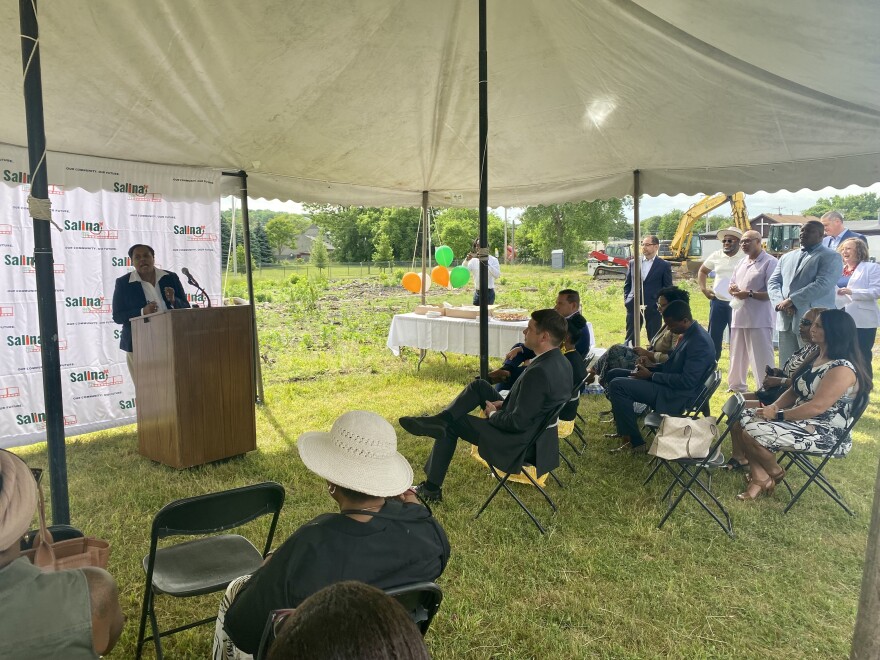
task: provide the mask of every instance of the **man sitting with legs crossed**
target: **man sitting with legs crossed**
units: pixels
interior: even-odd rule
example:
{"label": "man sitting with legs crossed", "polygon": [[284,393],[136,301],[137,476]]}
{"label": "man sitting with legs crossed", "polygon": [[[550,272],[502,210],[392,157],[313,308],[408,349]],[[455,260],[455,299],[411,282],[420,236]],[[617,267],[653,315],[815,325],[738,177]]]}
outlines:
{"label": "man sitting with legs crossed", "polygon": [[624,443],[611,453],[640,453],[646,450],[633,407],[634,402],[646,404],[659,413],[677,415],[690,405],[699,393],[710,370],[715,368],[715,347],[710,335],[693,318],[688,304],[682,301],[673,301],[663,310],[663,320],[672,332],[681,336],[679,343],[671,352],[666,362],[649,367],[639,363],[628,378],[616,378],[610,382],[608,390],[618,434]]}
{"label": "man sitting with legs crossed", "polygon": [[[477,446],[481,457],[496,468],[506,472],[518,471],[517,460],[547,415],[570,399],[572,387],[571,366],[559,349],[567,331],[566,320],[552,308],[533,312],[527,327],[523,331],[525,346],[537,355],[517,380],[506,399],[502,398],[488,382],[478,379],[469,383],[449,406],[439,414],[426,417],[401,417],[399,421],[402,428],[414,435],[434,438],[435,442],[424,469],[427,479],[416,487],[416,492],[425,502],[440,501],[443,497],[441,488],[459,437]],[[536,456],[526,456],[526,461],[535,465],[539,477],[559,465],[557,428],[548,427],[536,445]],[[486,418],[469,415],[476,408],[481,408]]]}

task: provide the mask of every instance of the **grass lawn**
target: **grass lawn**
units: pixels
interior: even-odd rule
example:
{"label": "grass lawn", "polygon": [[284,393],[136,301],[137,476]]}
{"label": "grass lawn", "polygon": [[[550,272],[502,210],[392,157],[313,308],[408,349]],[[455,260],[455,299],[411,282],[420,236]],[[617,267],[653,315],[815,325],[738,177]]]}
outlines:
{"label": "grass lawn", "polygon": [[[666,479],[642,486],[648,459],[607,455],[612,442],[601,438],[612,427],[597,422],[597,412],[608,407],[604,397],[584,397],[590,447],[577,461],[578,474],[559,469],[567,488],[550,487],[561,513],[551,518],[536,493],[519,486],[550,532],[543,538],[509,498],[500,495],[477,522],[472,516],[493,485],[485,469],[467,456],[469,446],[460,446],[435,513],[449,534],[454,555],[440,582],[446,598],[426,640],[434,658],[827,658],[847,656],[856,613],[877,464],[880,429],[875,399],[860,423],[850,457],[831,463],[827,472],[857,514],[852,519],[818,491],[809,492],[785,517],[786,490],[752,504],[733,501],[744,485],[741,476],[717,473],[712,485],[732,514],[737,539],[731,540],[691,501],[685,500],[661,531],[655,528],[665,510],[659,499]],[[416,373],[417,350],[395,359],[384,345],[392,314],[412,309],[418,299],[397,287],[382,287],[376,275],[369,279],[289,280],[275,277],[257,282],[259,327],[266,403],[257,410],[258,450],[238,460],[177,472],[138,456],[134,426],[71,438],[68,447],[72,524],[112,542],[110,569],[119,583],[127,627],[113,657],[133,657],[144,579],[142,563],[153,513],[173,499],[266,480],[282,482],[288,494],[276,537],[278,544],[304,522],[335,507],[322,480],[303,468],[294,446],[298,435],[307,430],[327,430],[339,414],[355,407],[376,411],[397,426],[397,417],[436,411],[479,371],[476,357],[430,355]],[[622,283],[596,283],[579,271],[507,266],[498,288],[498,302],[531,309],[552,305],[557,290],[569,286],[581,290],[585,315],[593,324],[599,346],[608,346],[624,336]],[[216,610],[219,595],[181,601],[158,597],[159,620],[167,628]],[[204,626],[165,640],[167,657],[208,657],[213,630]],[[400,431],[400,450],[413,463],[418,481],[431,443]],[[46,466],[45,444],[20,450],[30,464]],[[465,302],[469,293],[430,292],[433,301]],[[697,319],[708,319],[708,302],[697,291],[692,301]],[[713,411],[721,410],[726,380],[712,402]],[[265,532],[265,524],[252,523],[252,539]],[[239,296],[244,288],[240,279],[233,284]]]}

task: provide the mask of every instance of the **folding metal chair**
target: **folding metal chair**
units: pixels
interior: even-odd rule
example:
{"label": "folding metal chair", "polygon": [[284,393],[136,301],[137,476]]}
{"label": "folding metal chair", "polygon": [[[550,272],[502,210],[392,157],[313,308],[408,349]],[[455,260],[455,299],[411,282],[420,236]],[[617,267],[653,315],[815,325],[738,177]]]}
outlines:
{"label": "folding metal chair", "polygon": [[[579,403],[581,393],[586,382],[586,377],[573,388],[568,404],[576,401]],[[575,453],[578,456],[582,455],[583,449],[586,445],[583,443],[583,447],[579,448],[574,445],[570,439],[570,434],[565,435],[560,435],[559,439],[564,441]],[[560,457],[570,469],[573,474],[577,472],[570,460],[565,455],[560,447]],[[576,428],[577,419],[579,415],[576,410],[574,423]],[[584,441],[582,435],[580,440]],[[573,427],[573,432],[577,429]]]}
{"label": "folding metal chair", "polygon": [[[135,657],[140,659],[145,641],[154,641],[157,658],[163,658],[160,638],[215,621],[215,616],[164,631],[159,630],[154,607],[155,595],[163,594],[182,598],[223,591],[233,579],[254,572],[262,563],[270,548],[285,495],[284,487],[273,481],[175,501],[162,508],[153,519],[150,552],[143,560],[146,581]],[[215,534],[241,526],[257,518],[271,514],[272,519],[262,554],[248,539],[236,534]],[[158,548],[159,540],[173,536],[199,536],[203,538]],[[148,615],[153,634],[145,638],[145,628]]]}
{"label": "folding metal chair", "polygon": [[[713,370],[706,379],[702,388],[692,404],[681,416],[697,418],[717,390],[721,382],[721,371]],[[662,414],[651,411],[644,417],[642,431],[648,433],[648,439],[656,434],[662,420]],[[649,463],[651,471],[643,483],[644,486],[653,479],[660,467],[659,461],[656,457]]]}
{"label": "folding metal chair", "polygon": [[[526,476],[534,487],[541,493],[553,511],[557,512],[558,508],[550,496],[527,471],[521,469],[526,463],[526,458],[535,449],[540,438],[546,429],[555,426],[562,409],[568,402],[567,401],[554,409],[542,420],[535,433],[518,457],[516,463],[510,467],[510,472],[503,472],[503,477],[499,474],[500,470],[488,462],[489,469],[498,482],[486,500],[474,516],[478,518],[502,488],[512,497],[533,522],[542,534],[546,533],[545,529],[516,493],[511,489],[507,482],[511,474],[520,472]],[[551,470],[550,474],[558,484],[563,485]]]}
{"label": "folding metal chair", "polygon": [[384,590],[387,594],[399,602],[409,613],[423,636],[427,633],[429,627],[440,606],[443,599],[443,593],[440,587],[432,582],[422,582]]}
{"label": "folding metal chair", "polygon": [[[795,494],[788,482],[788,474],[783,481],[791,496],[791,500],[784,509],[782,513],[787,513],[800,498],[810,485],[814,483],[851,516],[855,515],[838,492],[827,479],[822,472],[829,460],[835,458],[840,446],[848,439],[853,428],[866,409],[869,402],[869,396],[858,394],[855,399],[852,417],[846,427],[846,431],[827,453],[789,449],[782,449],[784,457],[779,460],[780,466],[785,457],[789,459],[784,468],[788,471],[792,466],[796,466],[807,476],[807,480]],[[814,463],[812,459],[819,459],[819,463]]]}
{"label": "folding metal chair", "polygon": [[[718,424],[727,416],[727,427],[712,444],[706,457],[694,459],[683,458],[669,461],[659,458],[659,465],[665,466],[674,478],[660,500],[666,502],[677,485],[682,488],[676,497],[668,503],[668,507],[657,528],[662,527],[687,493],[720,525],[730,538],[734,538],[731,519],[727,510],[711,490],[711,469],[724,466],[724,458],[719,449],[724,440],[730,432],[733,424],[738,421],[745,407],[745,401],[742,395],[738,393],[731,396],[724,405],[718,419]],[[717,508],[718,514],[699,496],[702,491]],[[706,484],[701,480],[700,475],[705,471],[707,478]],[[719,515],[725,517],[723,521]]]}

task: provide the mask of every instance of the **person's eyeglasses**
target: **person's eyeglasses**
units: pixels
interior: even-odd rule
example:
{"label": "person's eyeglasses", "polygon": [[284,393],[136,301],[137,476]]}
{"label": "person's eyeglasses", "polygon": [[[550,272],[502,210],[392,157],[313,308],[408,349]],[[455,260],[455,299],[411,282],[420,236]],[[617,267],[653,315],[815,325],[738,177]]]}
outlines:
{"label": "person's eyeglasses", "polygon": [[722,239],[721,243],[734,243],[738,241],[739,239],[730,238],[729,238]]}
{"label": "person's eyeglasses", "polygon": [[741,239],[740,242],[742,244],[747,244],[752,242],[757,239]]}
{"label": "person's eyeglasses", "polygon": [[800,326],[804,327],[808,327],[812,325],[814,323],[813,322],[805,318],[800,320]]}

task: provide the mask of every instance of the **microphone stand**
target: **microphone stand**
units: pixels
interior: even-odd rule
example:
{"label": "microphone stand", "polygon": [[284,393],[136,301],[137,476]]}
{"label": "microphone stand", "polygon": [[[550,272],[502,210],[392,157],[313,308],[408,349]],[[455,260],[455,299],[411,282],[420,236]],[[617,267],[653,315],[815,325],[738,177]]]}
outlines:
{"label": "microphone stand", "polygon": [[212,303],[210,298],[206,291],[205,291],[191,275],[187,277],[189,284],[197,289],[204,297],[207,302],[207,307],[210,308],[212,307]]}

